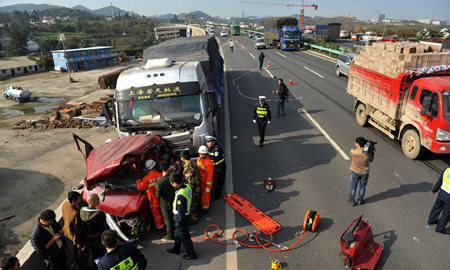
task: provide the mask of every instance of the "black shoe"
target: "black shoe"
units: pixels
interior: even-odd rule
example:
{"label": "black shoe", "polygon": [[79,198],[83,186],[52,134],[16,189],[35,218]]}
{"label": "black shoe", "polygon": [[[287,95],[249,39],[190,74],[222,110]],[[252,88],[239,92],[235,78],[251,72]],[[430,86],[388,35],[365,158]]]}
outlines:
{"label": "black shoe", "polygon": [[362,201],[358,202],[358,205],[362,205],[365,204],[365,201]]}
{"label": "black shoe", "polygon": [[450,235],[450,232],[448,232],[444,230],[445,231],[438,231],[440,232],[436,231],[439,233],[447,235]]}
{"label": "black shoe", "polygon": [[201,210],[197,216],[199,218],[208,214],[208,211],[206,210]]}
{"label": "black shoe", "polygon": [[188,260],[196,260],[199,258],[197,257],[191,257],[187,255],[185,255],[184,254],[183,259]]}
{"label": "black shoe", "polygon": [[166,249],[167,252],[171,254],[174,254],[179,255],[180,253],[181,252],[177,252],[171,249]]}

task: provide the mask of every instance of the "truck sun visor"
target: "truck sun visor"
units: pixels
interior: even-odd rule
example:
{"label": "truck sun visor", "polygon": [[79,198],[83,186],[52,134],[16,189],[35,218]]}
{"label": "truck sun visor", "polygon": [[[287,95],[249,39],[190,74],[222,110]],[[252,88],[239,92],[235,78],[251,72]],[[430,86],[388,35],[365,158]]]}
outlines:
{"label": "truck sun visor", "polygon": [[117,90],[114,98],[118,101],[136,100],[151,99],[173,96],[188,95],[196,94],[200,92],[199,82],[184,82],[182,83],[176,83],[157,85],[147,86],[136,88]]}

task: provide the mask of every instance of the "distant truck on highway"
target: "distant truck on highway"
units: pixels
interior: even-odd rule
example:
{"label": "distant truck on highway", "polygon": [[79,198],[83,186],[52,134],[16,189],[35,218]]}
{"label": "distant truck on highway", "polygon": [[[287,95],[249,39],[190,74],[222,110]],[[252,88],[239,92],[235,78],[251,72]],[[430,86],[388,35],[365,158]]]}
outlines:
{"label": "distant truck on highway", "polygon": [[329,41],[333,42],[340,37],[341,28],[341,24],[339,23],[331,23],[327,25],[316,25],[315,28],[315,33],[314,38],[317,39]]}
{"label": "distant truck on highway", "polygon": [[361,126],[365,126],[369,123],[391,138],[401,141],[402,149],[405,155],[411,159],[418,159],[423,153],[426,148],[434,153],[441,153],[446,154],[450,153],[450,74],[448,70],[443,72],[419,73],[413,75],[408,73],[401,73],[396,77],[390,77],[359,66],[351,62],[347,92],[355,97],[356,122]]}
{"label": "distant truck on highway", "polygon": [[280,18],[268,18],[263,21],[265,37],[267,41],[270,45],[274,46],[278,49],[285,50],[300,50],[300,40],[301,34],[300,30],[298,26],[298,20],[294,18],[286,17]]}
{"label": "distant truck on highway", "polygon": [[16,102],[29,101],[31,96],[31,92],[27,90],[22,89],[22,87],[14,85],[10,85],[12,86],[6,88],[3,93],[6,99],[12,99],[16,101]]}
{"label": "distant truck on highway", "polygon": [[206,145],[205,135],[216,135],[218,124],[218,117],[217,112],[223,93],[224,82],[223,73],[223,59],[219,52],[218,45],[215,36],[198,36],[187,38],[181,38],[170,40],[144,50],[144,58],[143,65],[123,71],[118,78],[116,90],[113,98],[115,123],[120,137],[128,136],[136,134],[158,134],[164,139],[172,151],[178,152],[188,148],[195,153],[200,145]]}

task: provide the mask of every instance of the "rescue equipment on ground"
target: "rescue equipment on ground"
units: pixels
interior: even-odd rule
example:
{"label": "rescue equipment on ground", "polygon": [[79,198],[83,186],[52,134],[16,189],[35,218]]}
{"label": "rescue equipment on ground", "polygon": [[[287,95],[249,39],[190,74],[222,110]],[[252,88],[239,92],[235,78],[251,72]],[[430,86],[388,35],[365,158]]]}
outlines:
{"label": "rescue equipment on ground", "polygon": [[270,177],[266,180],[265,180],[263,184],[265,188],[268,193],[272,192],[275,187],[275,181],[269,176]]}
{"label": "rescue equipment on ground", "polygon": [[[216,240],[219,236],[219,228],[216,224],[211,224],[206,227],[204,231],[205,238],[192,238],[193,241],[209,240],[213,242],[228,245],[235,245],[237,249],[243,246],[250,248],[262,248],[269,251],[280,252],[289,250],[296,246],[303,238],[306,234],[307,230],[302,230],[294,234],[295,237],[299,237],[295,243],[288,247],[273,243],[273,234],[281,229],[281,226],[276,222],[256,208],[247,201],[235,194],[227,194],[224,198],[234,209],[240,213],[259,229],[253,235],[244,230],[235,230],[231,236],[233,242],[224,242]],[[244,233],[245,238],[241,240],[237,240],[235,236],[238,233]],[[254,245],[244,244],[247,240],[252,241],[256,241],[258,245]],[[268,240],[258,237],[258,236],[261,233],[271,238]],[[216,227],[216,232],[208,232],[209,227]],[[270,244],[277,246],[279,249],[268,248]],[[319,219],[315,219],[316,224],[318,223]],[[263,244],[260,242],[262,241],[266,242]],[[279,268],[276,269],[281,269],[281,263]]]}
{"label": "rescue equipment on ground", "polygon": [[375,154],[376,149],[375,148],[375,144],[377,144],[377,142],[371,141],[370,140],[364,145],[362,153],[363,152],[366,155],[373,158]]}
{"label": "rescue equipment on ground", "polygon": [[320,213],[316,211],[314,211],[308,210],[305,216],[303,226],[303,228],[306,232],[307,231],[315,232],[318,226],[320,219]]}
{"label": "rescue equipment on ground", "polygon": [[271,265],[271,269],[273,270],[277,270],[282,268],[280,261],[276,259],[274,259],[273,261],[272,259]]}
{"label": "rescue equipment on ground", "polygon": [[229,203],[231,207],[237,211],[246,218],[260,231],[265,234],[272,234],[280,230],[281,226],[275,221],[256,208],[250,203],[236,194],[232,193],[225,196],[225,200]]}
{"label": "rescue equipment on ground", "polygon": [[362,215],[353,221],[349,225],[340,236],[340,244],[341,248],[340,257],[344,262],[345,268],[356,269],[374,269],[380,257],[383,248],[384,247],[374,241],[371,227],[367,219],[362,221]]}

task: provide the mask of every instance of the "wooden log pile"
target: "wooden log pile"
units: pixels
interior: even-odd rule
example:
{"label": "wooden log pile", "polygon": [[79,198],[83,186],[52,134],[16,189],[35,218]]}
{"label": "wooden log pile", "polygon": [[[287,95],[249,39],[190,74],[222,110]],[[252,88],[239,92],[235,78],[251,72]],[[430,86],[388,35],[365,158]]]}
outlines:
{"label": "wooden log pile", "polygon": [[367,46],[365,50],[361,51],[359,55],[354,58],[353,63],[364,68],[375,71],[389,77],[394,78],[406,70],[410,70],[425,67],[430,67],[440,65],[446,65],[450,64],[450,52],[441,52],[441,45],[428,45],[419,43],[403,42],[392,43],[386,42],[377,42],[371,46]]}
{"label": "wooden log pile", "polygon": [[13,130],[32,129],[30,130],[39,129],[48,129],[71,128],[89,128],[96,127],[100,125],[98,121],[85,121],[72,118],[76,116],[91,117],[97,117],[101,115],[102,109],[102,104],[108,101],[110,98],[103,98],[98,101],[93,102],[89,104],[83,103],[76,103],[71,105],[65,104],[53,109],[47,111],[48,115],[36,120],[22,120],[15,123]]}

